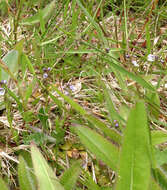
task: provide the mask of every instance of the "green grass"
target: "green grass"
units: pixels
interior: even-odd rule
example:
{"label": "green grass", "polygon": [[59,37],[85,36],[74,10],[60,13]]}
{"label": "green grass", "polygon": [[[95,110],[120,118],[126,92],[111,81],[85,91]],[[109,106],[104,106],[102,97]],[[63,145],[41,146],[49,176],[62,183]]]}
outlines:
{"label": "green grass", "polygon": [[0,42],[1,46],[0,55],[0,115],[0,152],[1,158],[0,162],[1,168],[0,185],[3,189],[22,190],[30,189],[36,190],[37,185],[40,189],[92,189],[137,190],[141,189],[152,190],[162,190],[167,188],[166,150],[167,132],[167,103],[166,98],[167,94],[166,36],[166,17],[164,13],[167,7],[167,1],[129,1],[124,0],[114,1],[93,0],[89,1],[78,0],[16,1],[8,1],[2,0],[0,4]]}

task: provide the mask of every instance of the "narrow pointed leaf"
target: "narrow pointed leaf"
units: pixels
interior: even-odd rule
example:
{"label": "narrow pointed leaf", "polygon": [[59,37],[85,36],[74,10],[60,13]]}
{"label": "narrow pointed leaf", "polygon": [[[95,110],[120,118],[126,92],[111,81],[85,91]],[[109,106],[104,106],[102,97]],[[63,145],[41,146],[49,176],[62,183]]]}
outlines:
{"label": "narrow pointed leaf", "polygon": [[108,61],[111,67],[123,74],[127,76],[138,83],[143,87],[152,91],[155,91],[154,87],[143,79],[141,76],[134,74],[133,73],[128,71],[121,66],[119,65],[117,65],[121,63],[117,62],[119,63],[117,64],[110,60],[108,59],[105,60]]}
{"label": "narrow pointed leaf", "polygon": [[95,154],[97,158],[103,161],[108,166],[114,170],[116,170],[117,166],[118,156],[118,148],[110,142],[96,132],[88,128],[77,126],[79,127],[75,127],[74,129],[78,135],[81,141],[86,147],[87,148],[94,154]]}
{"label": "narrow pointed leaf", "polygon": [[10,51],[4,56],[2,60],[4,62],[0,64],[1,70],[0,80],[6,80],[8,81],[10,77],[13,78],[15,78],[14,75],[17,74],[18,70],[18,51],[16,50],[12,50]]}
{"label": "narrow pointed leaf", "polygon": [[74,109],[84,117],[90,122],[94,125],[93,126],[99,129],[107,136],[108,136],[114,141],[119,144],[121,143],[122,136],[117,131],[113,129],[108,128],[108,127],[105,123],[98,119],[94,116],[86,112],[87,111],[83,109],[80,105],[75,102],[69,97],[65,95],[61,92],[55,87],[53,85],[53,88],[65,101],[71,105],[73,109]]}
{"label": "narrow pointed leaf", "polygon": [[24,25],[33,25],[39,23],[40,23],[40,17],[41,15],[42,19],[46,19],[49,18],[50,15],[55,8],[55,4],[56,2],[57,1],[53,0],[51,3],[46,6],[43,10],[40,10],[33,16],[25,19],[19,24]]}
{"label": "narrow pointed leaf", "polygon": [[75,163],[67,170],[65,172],[62,177],[61,176],[60,182],[63,186],[65,190],[71,190],[73,189],[75,185],[79,175],[81,171],[80,163],[78,162]]}
{"label": "narrow pointed leaf", "polygon": [[64,190],[63,186],[60,184],[55,175],[53,171],[47,163],[46,161],[35,145],[32,145],[31,148],[31,152],[33,164],[35,172],[36,177],[38,182],[39,188],[41,190]]}
{"label": "narrow pointed leaf", "polygon": [[127,123],[123,140],[123,144],[122,149],[120,155],[120,160],[117,185],[115,189],[118,190],[148,190],[148,189],[150,182],[150,172],[151,168],[150,159],[150,151],[149,132],[147,124],[147,117],[144,102],[141,101],[136,104],[135,108],[132,109],[129,116]]}
{"label": "narrow pointed leaf", "polygon": [[22,190],[36,190],[34,180],[33,182],[32,174],[29,172],[31,172],[29,167],[28,166],[26,162],[23,158],[24,157],[20,157],[19,159],[18,172],[18,176],[20,188]]}

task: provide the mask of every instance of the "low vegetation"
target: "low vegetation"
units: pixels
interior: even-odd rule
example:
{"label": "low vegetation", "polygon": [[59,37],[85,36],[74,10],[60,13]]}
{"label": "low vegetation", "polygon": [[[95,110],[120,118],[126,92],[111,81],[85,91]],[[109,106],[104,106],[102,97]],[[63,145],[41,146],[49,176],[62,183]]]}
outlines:
{"label": "low vegetation", "polygon": [[167,150],[166,146],[167,138],[167,58],[166,53],[167,43],[166,39],[167,33],[166,11],[167,1],[155,0],[151,1],[107,0],[58,0],[48,1],[31,0],[27,1],[23,0],[1,0],[0,5],[0,42],[1,46],[0,57],[0,162],[1,169],[0,178],[0,190],[84,190],[167,190]]}

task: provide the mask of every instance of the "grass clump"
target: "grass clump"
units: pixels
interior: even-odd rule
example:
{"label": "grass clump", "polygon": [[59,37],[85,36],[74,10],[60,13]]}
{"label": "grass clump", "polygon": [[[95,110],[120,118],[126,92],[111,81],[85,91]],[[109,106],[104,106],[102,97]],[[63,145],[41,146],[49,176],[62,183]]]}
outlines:
{"label": "grass clump", "polygon": [[164,13],[166,9],[166,1],[102,1],[84,1],[78,0],[54,1],[27,1],[22,0],[18,1],[0,1],[1,13],[0,36],[1,52],[0,67],[1,71],[0,80],[0,118],[1,172],[0,185],[4,190],[45,189],[96,189],[100,190],[107,189],[132,189],[136,190],[141,189],[166,189],[167,184],[166,175],[166,165],[167,117],[166,101],[167,91],[166,66],[166,17]]}

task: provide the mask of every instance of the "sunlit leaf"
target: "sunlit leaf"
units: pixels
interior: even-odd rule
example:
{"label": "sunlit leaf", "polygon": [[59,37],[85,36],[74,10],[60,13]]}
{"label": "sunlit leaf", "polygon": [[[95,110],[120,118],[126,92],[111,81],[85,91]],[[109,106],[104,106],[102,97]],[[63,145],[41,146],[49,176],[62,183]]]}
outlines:
{"label": "sunlit leaf", "polygon": [[147,124],[147,116],[145,107],[143,102],[142,101],[137,103],[135,107],[131,111],[128,119],[126,128],[124,132],[124,136],[122,145],[122,149],[120,155],[120,162],[116,190],[148,190],[149,184],[151,167],[150,158],[150,151],[149,132]]}
{"label": "sunlit leaf", "polygon": [[24,157],[20,157],[19,161],[18,170],[18,176],[20,188],[22,190],[34,190],[36,189],[35,186],[34,182],[32,178],[32,176],[30,172],[32,172],[28,166],[26,162],[23,158]]}
{"label": "sunlit leaf", "polygon": [[32,145],[31,148],[31,152],[33,164],[35,172],[36,177],[38,182],[39,188],[41,190],[64,190],[64,189],[57,179],[53,171],[47,163],[46,161],[35,145]]}
{"label": "sunlit leaf", "polygon": [[18,70],[18,51],[16,50],[12,50],[8,52],[3,58],[2,61],[4,62],[0,64],[1,70],[0,80],[4,80],[8,81],[10,77],[14,78],[14,75],[17,74]]}
{"label": "sunlit leaf", "polygon": [[107,136],[108,136],[114,141],[119,144],[121,143],[121,139],[122,137],[115,129],[109,128],[108,127],[106,124],[99,119],[92,115],[88,113],[87,112],[87,111],[83,109],[85,108],[83,108],[71,98],[65,95],[61,92],[55,87],[53,85],[53,89],[63,98],[64,98],[65,101],[69,103],[72,107],[74,109],[89,121],[93,124],[93,126],[99,129]]}
{"label": "sunlit leaf", "polygon": [[118,148],[110,142],[96,132],[88,128],[76,126],[74,129],[78,135],[81,141],[86,147],[87,148],[94,154],[95,154],[97,158],[103,161],[108,166],[114,170],[116,170],[117,166],[118,156]]}
{"label": "sunlit leaf", "polygon": [[79,175],[81,171],[80,163],[79,162],[75,162],[68,170],[66,170],[60,180],[60,182],[63,186],[65,190],[71,190],[73,189],[75,185]]}
{"label": "sunlit leaf", "polygon": [[51,2],[51,3],[46,6],[43,10],[39,10],[35,15],[27,18],[23,20],[20,24],[25,25],[33,25],[39,23],[40,23],[40,17],[42,17],[42,19],[48,19],[50,16],[52,12],[55,8],[56,1],[54,0]]}

